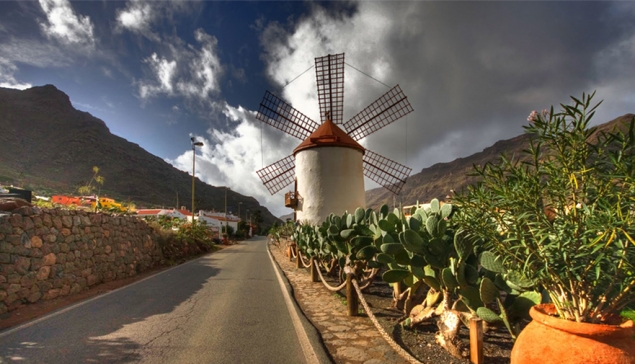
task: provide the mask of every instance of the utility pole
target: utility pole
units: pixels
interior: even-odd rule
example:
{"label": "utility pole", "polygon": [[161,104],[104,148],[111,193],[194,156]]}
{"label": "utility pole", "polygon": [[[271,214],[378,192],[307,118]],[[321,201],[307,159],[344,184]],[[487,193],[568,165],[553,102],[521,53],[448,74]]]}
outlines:
{"label": "utility pole", "polygon": [[227,190],[229,189],[226,185],[225,190],[225,213],[226,229],[225,233],[229,236],[228,229],[227,210]]}
{"label": "utility pole", "polygon": [[[192,212],[192,223],[194,223],[195,200],[195,164],[196,146],[203,146],[203,142],[196,142],[194,137],[191,137],[192,148],[193,154],[193,163],[192,184],[192,200],[191,204]],[[177,194],[177,205],[178,203],[178,192]]]}

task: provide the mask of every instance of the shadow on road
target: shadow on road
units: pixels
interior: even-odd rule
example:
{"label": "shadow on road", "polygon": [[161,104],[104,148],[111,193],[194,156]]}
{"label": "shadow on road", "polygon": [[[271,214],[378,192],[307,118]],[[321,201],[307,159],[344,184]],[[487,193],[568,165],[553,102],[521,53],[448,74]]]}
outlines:
{"label": "shadow on road", "polygon": [[0,333],[0,362],[74,363],[131,362],[141,360],[141,350],[153,334],[160,334],[160,329],[155,333],[151,331],[153,326],[159,329],[165,317],[195,295],[210,278],[218,274],[220,270],[214,266],[214,258],[207,256],[113,292],[59,314],[54,314],[39,322],[12,330],[5,334]]}

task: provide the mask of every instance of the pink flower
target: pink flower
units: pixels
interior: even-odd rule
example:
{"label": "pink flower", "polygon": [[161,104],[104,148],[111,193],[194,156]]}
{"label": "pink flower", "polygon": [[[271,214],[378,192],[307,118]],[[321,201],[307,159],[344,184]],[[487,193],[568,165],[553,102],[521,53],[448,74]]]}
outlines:
{"label": "pink flower", "polygon": [[533,110],[527,118],[527,121],[531,122],[536,121],[538,115],[537,111]]}

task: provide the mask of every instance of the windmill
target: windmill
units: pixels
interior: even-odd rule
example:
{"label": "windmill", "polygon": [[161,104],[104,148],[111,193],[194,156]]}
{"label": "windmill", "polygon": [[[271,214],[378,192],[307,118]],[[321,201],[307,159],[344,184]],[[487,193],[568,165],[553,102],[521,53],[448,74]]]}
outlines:
{"label": "windmill", "polygon": [[295,181],[295,190],[285,195],[285,205],[294,209],[297,220],[307,220],[313,223],[321,223],[331,213],[339,214],[365,206],[364,175],[394,193],[398,195],[412,169],[360,146],[358,141],[414,111],[398,84],[348,121],[343,122],[344,87],[344,53],[315,58],[315,63],[321,124],[314,121],[267,90],[259,108],[257,119],[303,141],[292,154],[256,172],[272,196]]}

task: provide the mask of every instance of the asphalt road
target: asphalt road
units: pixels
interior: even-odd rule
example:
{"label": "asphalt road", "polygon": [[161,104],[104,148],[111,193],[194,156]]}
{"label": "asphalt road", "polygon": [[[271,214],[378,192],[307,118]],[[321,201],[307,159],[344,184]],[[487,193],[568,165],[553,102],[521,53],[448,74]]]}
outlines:
{"label": "asphalt road", "polygon": [[21,326],[0,333],[0,363],[90,363],[113,362],[182,363],[290,363],[322,362],[326,360],[316,336],[302,316],[298,321],[297,308],[288,309],[289,298],[284,296],[287,287],[282,287],[268,254],[264,237],[258,237],[165,271],[126,287],[57,312]]}

